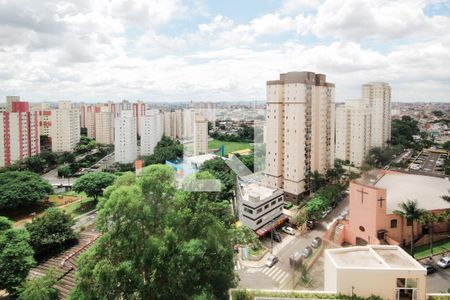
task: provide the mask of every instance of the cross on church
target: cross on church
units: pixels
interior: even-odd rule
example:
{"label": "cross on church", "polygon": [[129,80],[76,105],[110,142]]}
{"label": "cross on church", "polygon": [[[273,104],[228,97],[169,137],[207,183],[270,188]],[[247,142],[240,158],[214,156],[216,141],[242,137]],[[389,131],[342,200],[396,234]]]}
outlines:
{"label": "cross on church", "polygon": [[361,203],[363,203],[364,194],[368,195],[366,194],[369,194],[363,190],[365,189],[361,188],[361,190],[358,190],[356,191],[361,193]]}
{"label": "cross on church", "polygon": [[382,197],[380,197],[377,201],[379,202],[380,206],[381,209],[382,207],[382,205],[383,201],[387,200]]}

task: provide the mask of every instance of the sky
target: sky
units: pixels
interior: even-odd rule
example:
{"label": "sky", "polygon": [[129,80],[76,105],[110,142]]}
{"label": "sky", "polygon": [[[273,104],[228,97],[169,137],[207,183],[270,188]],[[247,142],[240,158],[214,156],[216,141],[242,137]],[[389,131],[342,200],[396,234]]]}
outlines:
{"label": "sky", "polygon": [[372,81],[385,81],[392,85],[392,101],[433,101],[450,102],[450,0],[173,0],[82,0],[72,1],[0,0],[0,102],[7,95],[20,95],[22,99],[34,102],[65,100],[92,102],[131,100],[158,101],[216,101],[265,100],[266,80],[278,79],[280,73],[291,71],[309,71],[326,74],[328,81],[336,84],[336,102],[360,98],[362,84]]}

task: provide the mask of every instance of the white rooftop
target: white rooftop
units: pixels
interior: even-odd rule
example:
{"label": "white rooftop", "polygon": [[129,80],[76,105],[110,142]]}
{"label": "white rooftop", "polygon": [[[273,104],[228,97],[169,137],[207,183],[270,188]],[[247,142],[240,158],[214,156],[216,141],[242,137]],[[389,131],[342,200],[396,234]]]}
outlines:
{"label": "white rooftop", "polygon": [[397,246],[387,245],[368,245],[366,246],[359,246],[355,247],[331,249],[325,250],[327,255],[329,256],[337,268],[364,269],[404,269],[425,270],[423,266],[422,266],[404,251],[404,250]]}
{"label": "white rooftop", "polygon": [[433,210],[450,208],[450,204],[441,198],[441,196],[450,194],[450,181],[443,178],[429,176],[398,173],[389,173],[384,175],[373,185],[379,188],[383,188],[387,190],[387,206],[386,213],[389,214],[399,209],[399,204],[407,201],[408,200],[417,200],[419,208],[429,210]]}
{"label": "white rooftop", "polygon": [[245,200],[253,202],[258,202],[269,197],[279,190],[279,189],[266,186],[260,183],[244,183],[241,188],[242,192],[242,196],[243,200]]}
{"label": "white rooftop", "polygon": [[203,154],[205,155],[200,155],[188,157],[185,157],[185,160],[190,163],[197,165],[195,166],[199,166],[203,165],[204,162],[208,160],[214,159],[218,155],[210,154]]}

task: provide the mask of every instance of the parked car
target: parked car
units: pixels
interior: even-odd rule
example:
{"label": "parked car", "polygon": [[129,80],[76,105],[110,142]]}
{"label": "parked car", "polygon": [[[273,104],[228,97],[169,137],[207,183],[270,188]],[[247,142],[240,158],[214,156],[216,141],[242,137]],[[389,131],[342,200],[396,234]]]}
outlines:
{"label": "parked car", "polygon": [[281,234],[276,231],[274,231],[273,234],[273,240],[279,243],[280,241],[281,243],[282,239]]}
{"label": "parked car", "polygon": [[437,271],[435,267],[433,265],[429,264],[423,264],[423,266],[426,270],[427,271],[427,275],[434,273]]}
{"label": "parked car", "polygon": [[302,253],[303,257],[307,258],[308,257],[312,254],[313,250],[311,246],[306,246]]}
{"label": "parked car", "polygon": [[282,232],[283,231],[288,234],[293,235],[295,234],[295,230],[291,227],[287,226],[283,226],[282,228]]}
{"label": "parked car", "polygon": [[316,237],[316,239],[315,237],[311,243],[311,246],[314,248],[318,248],[322,243],[322,239],[320,237]]}
{"label": "parked car", "polygon": [[315,221],[313,220],[308,220],[306,223],[308,229],[310,229],[310,230],[315,228]]}
{"label": "parked car", "polygon": [[447,257],[442,257],[437,263],[438,266],[442,268],[446,268],[450,266],[450,257],[446,256]]}
{"label": "parked car", "polygon": [[279,261],[278,260],[277,256],[273,255],[271,255],[267,258],[266,262],[266,266],[269,268],[270,268],[275,264]]}
{"label": "parked car", "polygon": [[289,209],[293,207],[293,203],[289,202],[287,202],[285,201],[283,206],[285,209]]}
{"label": "parked car", "polygon": [[332,210],[331,206],[330,208],[329,206],[322,214],[322,218],[325,218]]}

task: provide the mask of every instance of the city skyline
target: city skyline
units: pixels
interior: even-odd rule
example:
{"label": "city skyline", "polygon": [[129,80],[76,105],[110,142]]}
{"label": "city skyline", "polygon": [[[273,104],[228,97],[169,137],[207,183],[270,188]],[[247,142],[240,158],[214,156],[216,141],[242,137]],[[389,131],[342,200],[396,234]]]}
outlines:
{"label": "city skyline", "polygon": [[19,95],[30,103],[68,99],[77,102],[90,102],[126,99],[141,99],[147,102],[208,101],[264,100],[265,80],[283,72],[303,70],[326,74],[330,81],[336,83],[336,102],[360,97],[359,82],[388,81],[393,88],[392,101],[449,102],[450,58],[447,50],[450,45],[450,5],[448,1],[422,0],[394,1],[362,1],[348,0],[337,3],[330,1],[305,1],[301,0],[228,2],[163,0],[154,3],[143,1],[101,1],[69,3],[54,1],[35,3],[31,1],[3,1],[0,5],[0,22],[3,28],[0,32],[0,62],[2,85],[0,89],[0,98],[10,95]]}

